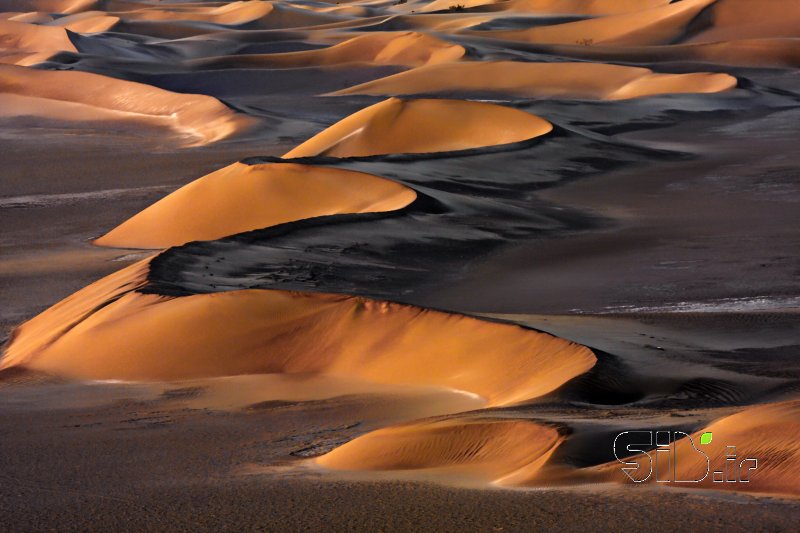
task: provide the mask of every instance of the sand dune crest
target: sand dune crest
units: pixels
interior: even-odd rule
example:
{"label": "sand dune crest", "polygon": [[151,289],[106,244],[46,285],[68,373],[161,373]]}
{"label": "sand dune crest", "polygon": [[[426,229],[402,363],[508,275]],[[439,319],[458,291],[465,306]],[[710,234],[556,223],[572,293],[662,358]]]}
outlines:
{"label": "sand dune crest", "polygon": [[282,68],[293,68],[360,63],[367,63],[379,65],[392,65],[415,66],[459,60],[465,53],[465,48],[419,32],[379,32],[359,36],[325,49],[285,53],[226,56],[193,61],[192,64],[201,68],[255,68],[259,67]]}
{"label": "sand dune crest", "polygon": [[252,120],[239,115],[214,98],[207,96],[174,93],[146,85],[78,71],[47,71],[0,64],[0,100],[6,104],[0,112],[0,116],[21,116],[76,123],[123,122],[171,129],[185,138],[185,143],[191,145],[205,144],[226,138],[247,128]]}
{"label": "sand dune crest", "polygon": [[483,396],[489,406],[515,403],[546,394],[595,365],[595,356],[585,347],[545,334],[515,326],[404,305],[348,296],[266,290],[241,290],[173,298],[136,292],[149,266],[144,261],[88,286],[18,328],[1,364],[0,369],[19,366],[74,378],[138,380],[172,380],[260,373],[322,373],[353,377],[377,383],[447,387]]}
{"label": "sand dune crest", "polygon": [[250,165],[236,163],[192,182],[139,213],[95,241],[97,245],[133,248],[163,248],[182,244],[194,240],[207,240],[311,217],[336,214],[390,211],[405,207],[417,197],[414,191],[400,184],[369,174],[338,169],[291,164],[273,164]]}
{"label": "sand dune crest", "polygon": [[519,30],[471,31],[466,33],[498,39],[516,40],[534,43],[605,45],[627,46],[668,44],[683,35],[688,24],[709,5],[713,4],[716,0],[684,0],[680,2],[660,6],[646,10],[548,26],[539,26],[528,29]]}
{"label": "sand dune crest", "polygon": [[692,74],[658,74],[648,69],[595,63],[538,63],[502,61],[498,62],[469,62],[435,65],[414,69],[336,92],[332,95],[362,94],[369,95],[412,95],[441,93],[448,95],[463,93],[488,93],[521,97],[558,97],[614,100],[640,97],[668,93],[694,93],[717,92],[735,87],[737,82],[735,77],[725,74],[700,73]]}
{"label": "sand dune crest", "polygon": [[316,459],[316,463],[328,468],[342,470],[435,470],[439,476],[455,475],[508,484],[515,484],[535,477],[537,472],[563,440],[557,429],[525,420],[455,419],[433,422],[418,422],[376,430],[353,440]]}
{"label": "sand dune crest", "polygon": [[552,125],[543,119],[521,111],[492,104],[455,100],[442,100],[428,99],[406,100],[392,98],[362,110],[340,121],[284,155],[285,158],[317,156],[352,157],[399,153],[426,153],[462,150],[520,142],[546,134],[552,130]]}

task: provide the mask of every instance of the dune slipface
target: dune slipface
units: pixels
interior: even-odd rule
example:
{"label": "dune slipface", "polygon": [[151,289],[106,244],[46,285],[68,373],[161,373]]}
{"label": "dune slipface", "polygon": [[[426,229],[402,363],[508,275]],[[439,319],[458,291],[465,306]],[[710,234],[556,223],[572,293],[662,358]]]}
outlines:
{"label": "dune slipface", "polygon": [[174,93],[146,85],[83,72],[35,70],[11,65],[0,65],[0,101],[4,104],[0,112],[0,116],[35,117],[46,120],[80,123],[119,122],[170,129],[184,137],[188,145],[200,145],[220,140],[246,129],[253,120],[239,115],[216,99],[208,96]]}
{"label": "dune slipface", "polygon": [[337,214],[392,211],[407,206],[417,197],[414,191],[402,185],[373,175],[345,170],[294,164],[275,163],[254,165],[236,163],[192,182],[154,204],[95,241],[96,245],[135,248],[161,248],[178,245],[194,240],[207,240],[311,217]]}
{"label": "dune slipface", "polygon": [[668,44],[683,35],[688,24],[704,9],[713,4],[716,0],[685,0],[676,3],[658,6],[650,9],[548,26],[541,26],[520,30],[472,31],[464,33],[497,39],[514,40],[536,43],[602,45],[615,45],[620,46]]}
{"label": "dune slipface", "polygon": [[42,62],[54,54],[61,51],[78,52],[70,40],[64,28],[51,26],[43,26],[21,22],[0,19],[0,63],[13,64],[27,66]]}
{"label": "dune slipface", "polygon": [[[796,476],[800,465],[800,400],[748,407],[739,413],[719,419],[702,430],[691,435],[693,443],[685,438],[676,441],[672,452],[674,460],[673,482],[664,483],[675,487],[731,490],[769,493],[800,494],[800,479]],[[590,479],[598,477],[602,480],[628,482],[618,461],[588,471]],[[726,479],[740,482],[714,482],[714,470],[725,472]],[[701,435],[707,432],[712,433],[712,440],[709,444],[701,445]],[[735,460],[731,463],[726,461],[729,446],[735,447]],[[641,461],[644,456],[635,456],[626,460],[637,463]],[[649,464],[646,460],[643,464],[645,473]],[[702,480],[695,483],[684,480]],[[694,450],[702,451],[706,457]]]}
{"label": "dune slipface", "polygon": [[[467,0],[460,4],[470,8],[480,6],[492,6],[504,11],[544,14],[563,15],[590,15],[594,16],[626,13],[669,4],[671,0],[498,0]],[[448,10],[452,3],[448,0],[436,0],[426,5],[421,11],[425,12]]]}
{"label": "dune slipface", "polygon": [[169,380],[260,373],[324,373],[356,377],[377,383],[440,386],[474,393],[484,398],[488,405],[504,405],[543,395],[592,367],[596,360],[592,352],[583,346],[521,327],[359,297],[264,290],[241,290],[174,298],[137,292],[148,269],[146,260],[88,286],[18,328],[1,364],[0,369],[21,366],[74,378],[138,380]]}
{"label": "dune slipface", "polygon": [[340,121],[284,155],[284,159],[315,156],[352,157],[401,153],[430,153],[463,150],[515,143],[535,138],[552,131],[552,125],[543,119],[521,111],[492,104],[455,100],[420,99],[406,100],[392,98],[362,110]]}
{"label": "dune slipface", "polygon": [[357,438],[316,459],[319,465],[336,470],[433,470],[439,475],[461,475],[501,484],[514,485],[532,479],[563,440],[556,428],[525,420],[453,418],[434,422],[417,422],[380,429]]}
{"label": "dune slipface", "polygon": [[465,48],[419,32],[380,32],[378,33],[361,35],[325,49],[295,52],[270,54],[255,54],[218,57],[194,61],[190,64],[201,68],[293,68],[361,63],[384,65],[418,66],[459,60],[465,53]]}
{"label": "dune slipface", "polygon": [[371,95],[395,95],[479,93],[486,93],[525,97],[566,97],[607,100],[617,100],[669,93],[707,93],[723,91],[735,87],[737,82],[735,77],[725,74],[704,73],[682,74],[658,74],[648,69],[597,63],[528,63],[502,61],[498,62],[469,62],[434,65],[415,69],[332,93],[334,95],[360,94]]}

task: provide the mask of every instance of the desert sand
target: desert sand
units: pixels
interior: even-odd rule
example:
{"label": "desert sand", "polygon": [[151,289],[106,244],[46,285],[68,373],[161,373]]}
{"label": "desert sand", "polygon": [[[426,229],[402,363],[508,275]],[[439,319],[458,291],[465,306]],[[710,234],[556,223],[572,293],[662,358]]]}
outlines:
{"label": "desert sand", "polygon": [[[795,0],[499,0],[368,2],[10,0],[0,5],[0,247],[0,448],[0,524],[16,530],[523,531],[794,530],[799,519],[800,356],[797,200],[800,3]],[[637,430],[656,439],[618,454],[617,438]]]}

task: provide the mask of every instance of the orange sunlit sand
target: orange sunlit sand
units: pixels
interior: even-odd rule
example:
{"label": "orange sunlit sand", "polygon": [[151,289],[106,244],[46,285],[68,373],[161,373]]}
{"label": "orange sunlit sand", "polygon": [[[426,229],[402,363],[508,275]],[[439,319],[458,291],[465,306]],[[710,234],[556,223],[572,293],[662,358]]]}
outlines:
{"label": "orange sunlit sand", "polygon": [[800,0],[224,0],[7,0],[0,3],[0,255],[0,473],[0,523],[8,530],[579,531],[789,531],[800,522],[800,401],[798,248]]}

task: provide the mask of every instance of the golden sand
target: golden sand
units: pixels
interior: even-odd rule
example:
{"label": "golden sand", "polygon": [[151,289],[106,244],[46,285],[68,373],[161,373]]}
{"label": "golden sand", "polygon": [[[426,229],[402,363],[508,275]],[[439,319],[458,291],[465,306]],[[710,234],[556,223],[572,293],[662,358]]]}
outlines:
{"label": "golden sand", "polygon": [[390,211],[405,207],[416,198],[416,192],[402,185],[370,174],[338,169],[292,164],[275,163],[251,165],[236,163],[191,182],[139,213],[95,241],[96,245],[129,248],[163,248],[197,240],[211,240],[234,234],[307,218],[326,215]]}
{"label": "golden sand", "polygon": [[451,95],[460,92],[483,92],[520,97],[547,97],[616,100],[670,93],[710,93],[723,91],[736,87],[736,78],[726,74],[704,73],[680,74],[658,74],[649,69],[596,63],[524,63],[508,61],[488,62],[466,62],[435,65],[414,69],[336,92],[331,95],[363,94],[368,95],[407,95],[443,93]]}
{"label": "golden sand", "polygon": [[545,120],[525,112],[493,104],[455,100],[438,100],[428,99],[406,100],[392,98],[361,110],[331,126],[283,156],[289,158],[317,156],[352,157],[399,153],[427,153],[453,151],[516,143],[544,135],[552,130],[552,125]]}

